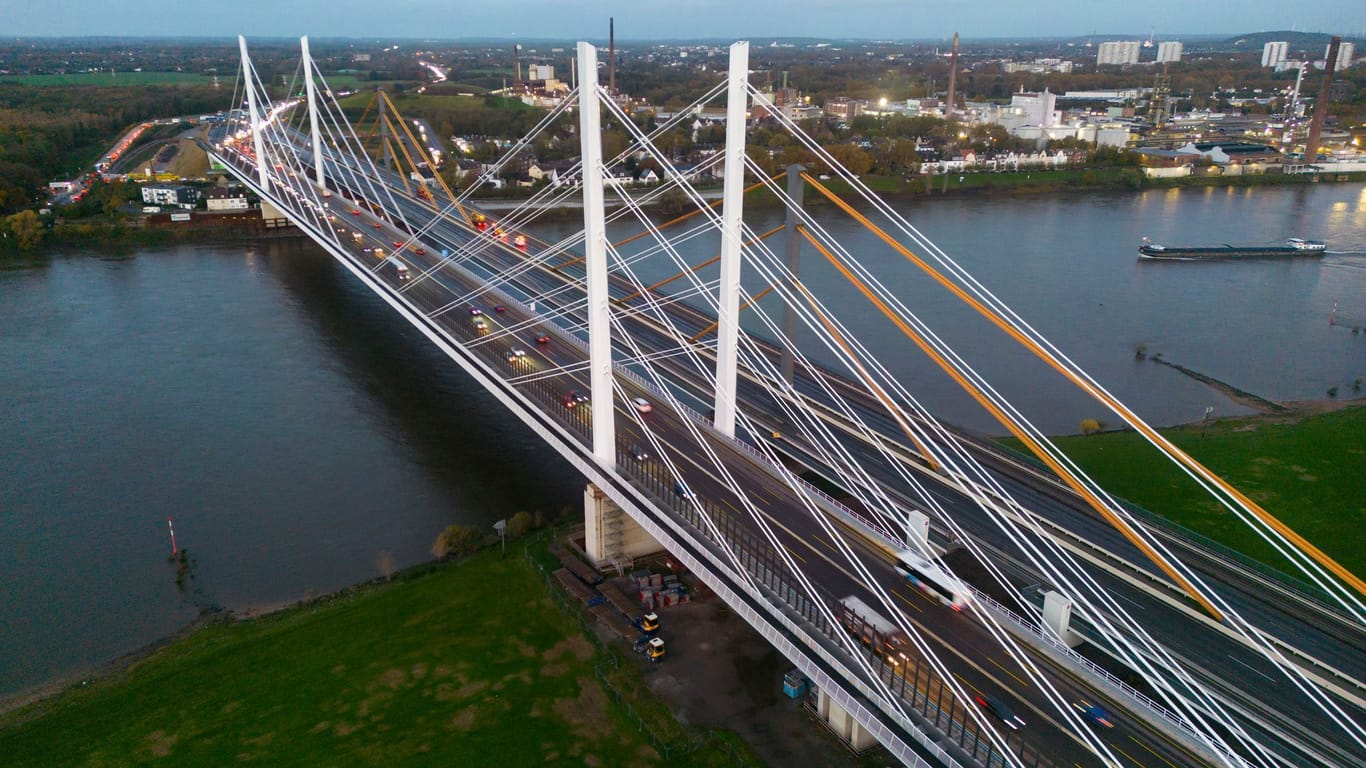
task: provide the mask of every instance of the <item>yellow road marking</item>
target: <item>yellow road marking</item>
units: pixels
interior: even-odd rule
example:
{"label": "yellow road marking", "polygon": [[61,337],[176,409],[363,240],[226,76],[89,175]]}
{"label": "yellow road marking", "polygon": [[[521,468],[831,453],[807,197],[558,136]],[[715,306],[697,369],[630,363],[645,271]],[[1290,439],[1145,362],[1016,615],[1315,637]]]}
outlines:
{"label": "yellow road marking", "polygon": [[1127,758],[1140,768],[1146,768],[1145,764],[1125,752],[1116,745],[1112,743],[1110,746],[1117,752]]}
{"label": "yellow road marking", "polygon": [[783,545],[784,550],[785,550],[793,557],[799,561],[804,564],[807,562],[806,559],[796,552],[791,548]]}
{"label": "yellow road marking", "polygon": [[987,660],[1018,682],[1021,687],[1025,688],[1029,687],[1028,683],[991,657],[987,657]]}
{"label": "yellow road marking", "polygon": [[919,613],[923,613],[923,609],[898,592],[889,592],[895,597],[907,606]]}
{"label": "yellow road marking", "polygon": [[980,695],[985,695],[980,689],[961,675],[955,672],[953,674],[961,683]]}
{"label": "yellow road marking", "polygon": [[1178,768],[1174,764],[1154,751],[1152,748],[1135,738],[1132,734],[1127,737],[1136,744],[1153,755],[1172,768]]}

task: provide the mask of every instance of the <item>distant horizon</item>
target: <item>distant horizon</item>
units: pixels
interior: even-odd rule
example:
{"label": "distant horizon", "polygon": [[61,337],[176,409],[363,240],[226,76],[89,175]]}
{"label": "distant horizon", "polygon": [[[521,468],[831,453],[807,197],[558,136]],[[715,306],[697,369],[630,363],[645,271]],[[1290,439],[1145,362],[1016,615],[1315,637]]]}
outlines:
{"label": "distant horizon", "polygon": [[[1217,41],[1264,35],[1289,35],[1339,36],[1346,40],[1366,41],[1366,33],[1359,35],[1330,32],[1280,29],[1236,32],[1190,33],[1155,33],[1101,32],[1078,35],[1038,35],[974,37],[959,33],[961,44],[1020,42],[1078,42],[1124,40],[1147,40],[1151,35],[1153,42],[1192,40]],[[654,38],[618,35],[615,42],[631,44],[692,43],[725,44],[743,40],[760,46],[772,42],[830,42],[905,44],[941,43],[952,38],[952,34],[944,37],[891,38],[887,37],[842,37],[802,35],[734,36]],[[395,35],[321,35],[304,33],[312,41],[447,43],[466,44],[488,42],[513,43],[561,43],[580,40],[607,40],[607,36],[545,37],[478,35],[455,37],[419,37]],[[0,36],[0,41],[19,42],[35,40],[144,41],[174,41],[235,42],[239,33],[222,35],[194,34],[29,34]],[[282,35],[246,35],[249,41],[297,41],[300,36]]]}
{"label": "distant horizon", "polygon": [[[1130,30],[1117,36],[1134,39],[1235,36],[1252,33],[1215,31],[1233,27],[1366,37],[1366,4],[1339,0],[1289,6],[1277,0],[1245,0],[1231,11],[1227,4],[1193,3],[1188,0],[1149,0],[1141,4],[1114,5],[1086,0],[877,0],[750,0],[692,0],[684,9],[671,0],[637,0],[629,6],[586,0],[573,4],[552,0],[524,0],[511,4],[459,9],[439,0],[387,0],[382,8],[372,0],[240,0],[234,3],[178,6],[147,0],[126,0],[116,4],[93,0],[48,0],[38,13],[29,0],[0,0],[0,13],[7,17],[9,38],[234,38],[239,34],[260,39],[287,38],[454,41],[467,40],[557,40],[606,39],[609,17],[615,17],[618,40],[644,42],[800,39],[914,42],[950,39],[954,33],[978,41],[1084,39],[1118,35],[1098,30]],[[1184,30],[1156,33],[1156,29],[1177,19]]]}

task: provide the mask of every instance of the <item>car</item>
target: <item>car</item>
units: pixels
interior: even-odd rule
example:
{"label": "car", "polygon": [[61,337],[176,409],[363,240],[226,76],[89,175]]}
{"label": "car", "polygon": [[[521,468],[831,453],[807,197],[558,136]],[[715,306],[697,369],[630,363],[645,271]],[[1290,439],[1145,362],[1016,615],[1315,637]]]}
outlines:
{"label": "car", "polygon": [[378,229],[382,228],[382,223],[378,221],[377,221],[372,224],[373,228]]}
{"label": "car", "polygon": [[978,694],[973,697],[977,704],[983,707],[987,712],[1000,720],[1007,726],[1013,729],[1018,729],[1024,725],[1024,721],[1014,713],[1012,709],[1003,701],[995,697]]}
{"label": "car", "polygon": [[326,198],[330,198],[333,196],[331,192],[326,190],[325,189],[322,193],[322,197]]}
{"label": "car", "polygon": [[513,363],[525,358],[526,354],[525,350],[518,348],[513,348],[507,355],[508,362]]}
{"label": "car", "polygon": [[653,408],[652,404],[646,399],[639,397],[634,397],[631,402],[633,406],[639,413],[644,414],[652,412]]}
{"label": "car", "polygon": [[472,316],[478,316],[483,314],[482,309],[477,307],[471,307],[469,310],[469,314]]}
{"label": "car", "polygon": [[525,236],[519,234],[514,239],[514,246],[519,249],[524,251],[527,250],[527,240]]}
{"label": "car", "polygon": [[640,445],[632,445],[629,450],[629,454],[631,458],[638,462],[647,460],[649,457],[647,452]]}
{"label": "car", "polygon": [[415,250],[416,255],[426,255],[426,253],[425,248],[419,247]]}
{"label": "car", "polygon": [[351,210],[352,215],[355,216],[360,216],[361,212],[358,208]]}
{"label": "car", "polygon": [[690,499],[694,498],[694,494],[684,482],[680,480],[676,480],[673,489],[673,493],[677,496],[684,499]]}
{"label": "car", "polygon": [[374,250],[374,248],[370,246],[367,246],[363,248],[363,252],[366,253],[372,253]]}
{"label": "car", "polygon": [[578,403],[572,390],[561,397],[561,402],[563,406],[569,409],[575,408]]}
{"label": "car", "polygon": [[499,304],[494,307],[494,311],[500,313],[506,312],[506,306]]}
{"label": "car", "polygon": [[481,317],[476,317],[473,322],[474,327],[478,335],[483,335],[489,333],[489,328],[485,320]]}
{"label": "car", "polygon": [[535,341],[539,344],[545,345],[549,343],[551,339],[549,335],[543,334],[536,337]]}
{"label": "car", "polygon": [[590,398],[589,394],[584,392],[575,392],[574,395],[577,402],[581,403],[585,403],[589,402]]}
{"label": "car", "polygon": [[1075,704],[1081,711],[1083,718],[1087,721],[1095,725],[1106,728],[1114,728],[1114,722],[1110,714],[1102,707],[1083,701]]}
{"label": "car", "polygon": [[402,242],[400,241],[392,241],[393,247],[397,249],[402,247]]}

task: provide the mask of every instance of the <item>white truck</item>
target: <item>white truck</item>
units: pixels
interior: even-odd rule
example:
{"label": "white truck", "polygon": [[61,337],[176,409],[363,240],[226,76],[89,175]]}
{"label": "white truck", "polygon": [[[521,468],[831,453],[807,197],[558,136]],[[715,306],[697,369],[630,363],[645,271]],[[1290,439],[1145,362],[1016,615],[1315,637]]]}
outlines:
{"label": "white truck", "polygon": [[407,282],[410,278],[410,274],[407,264],[395,256],[390,256],[382,263],[382,271],[400,282]]}

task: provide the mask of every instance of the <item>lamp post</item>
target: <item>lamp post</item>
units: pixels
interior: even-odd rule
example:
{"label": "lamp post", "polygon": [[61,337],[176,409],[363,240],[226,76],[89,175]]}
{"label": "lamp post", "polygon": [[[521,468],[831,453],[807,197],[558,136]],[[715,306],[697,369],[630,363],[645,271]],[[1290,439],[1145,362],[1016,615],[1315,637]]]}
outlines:
{"label": "lamp post", "polygon": [[505,532],[506,526],[506,519],[501,519],[494,523],[493,526],[500,536],[500,540],[503,556],[506,552]]}

